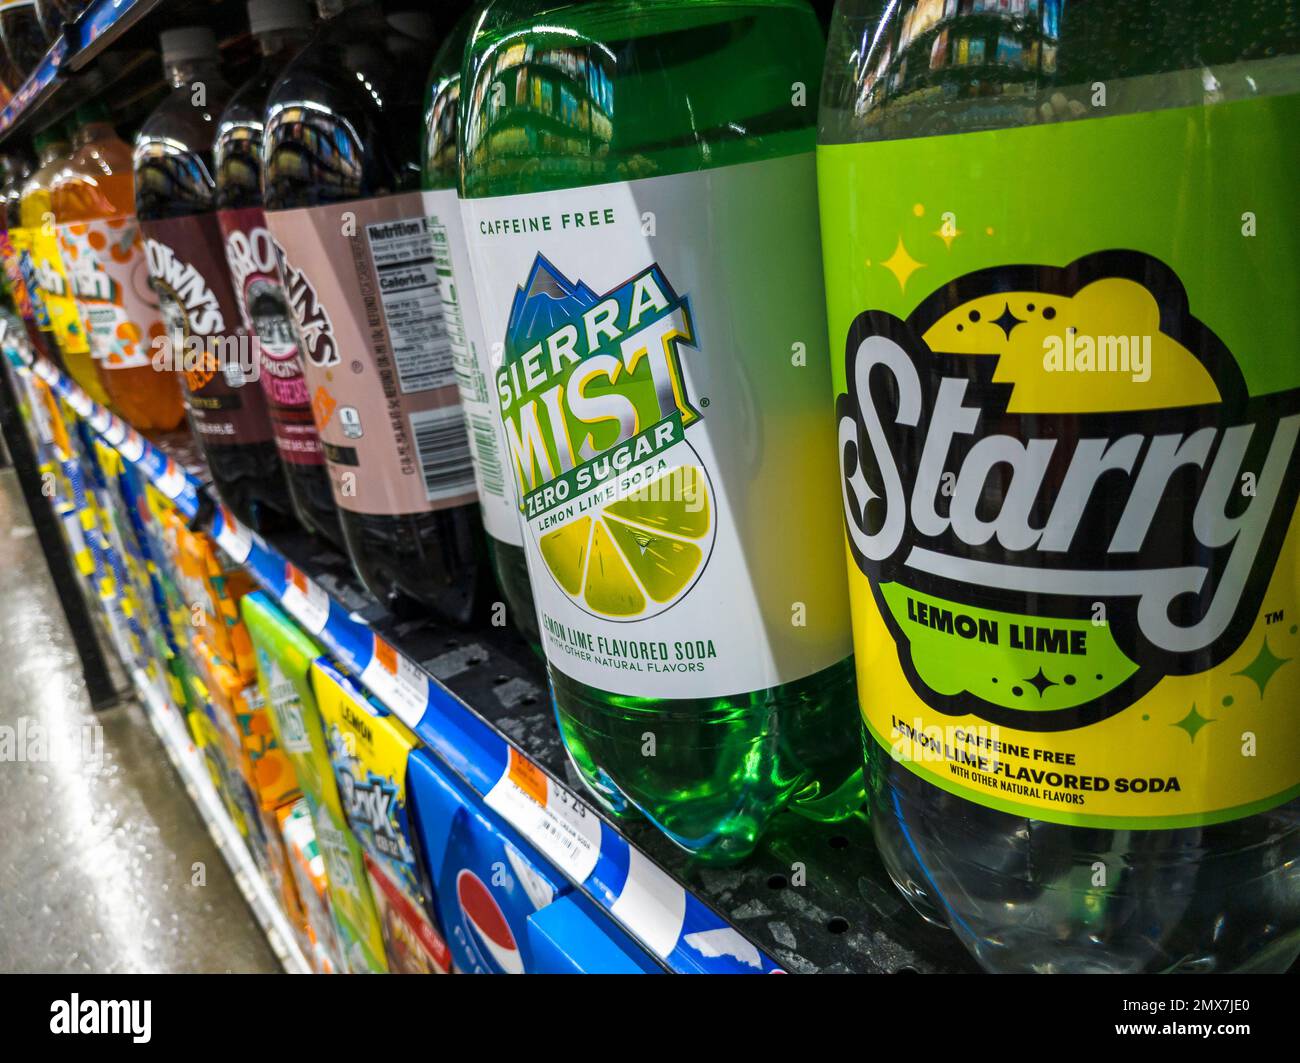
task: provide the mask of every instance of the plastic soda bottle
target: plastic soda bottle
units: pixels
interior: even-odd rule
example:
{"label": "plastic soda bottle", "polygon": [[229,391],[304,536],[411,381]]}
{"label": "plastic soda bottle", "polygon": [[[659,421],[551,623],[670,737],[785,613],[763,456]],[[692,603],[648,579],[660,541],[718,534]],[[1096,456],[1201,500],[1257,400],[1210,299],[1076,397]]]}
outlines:
{"label": "plastic soda bottle", "polygon": [[1300,302],[1294,297],[1300,252],[1292,226],[1262,223],[1295,216],[1293,131],[1300,128],[1300,46],[1293,6],[1279,2],[1000,3],[840,0],[832,26],[817,148],[822,228],[854,627],[875,839],[893,878],[918,910],[949,925],[990,971],[1284,971],[1300,952],[1300,529],[1295,518],[1300,482]]}

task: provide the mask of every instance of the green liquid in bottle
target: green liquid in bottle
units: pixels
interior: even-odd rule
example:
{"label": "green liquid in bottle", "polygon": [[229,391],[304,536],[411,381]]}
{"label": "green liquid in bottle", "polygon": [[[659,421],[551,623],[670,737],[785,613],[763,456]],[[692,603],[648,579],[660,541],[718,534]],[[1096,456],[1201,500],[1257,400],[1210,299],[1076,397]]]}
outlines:
{"label": "green liquid in bottle", "polygon": [[[811,309],[821,288],[810,159],[815,133],[811,97],[820,79],[824,40],[806,2],[617,1],[552,5],[504,0],[489,5],[473,35],[463,74],[462,192],[479,300],[489,340],[507,339],[497,380],[507,432],[544,448],[543,464],[524,470],[517,440],[506,457],[522,488],[527,549],[558,719],[569,753],[590,789],[616,814],[635,806],[682,846],[711,861],[739,860],[753,849],[769,819],[787,803],[824,820],[850,815],[861,803],[853,664],[848,652],[833,439],[824,415],[803,407],[803,389],[828,380],[821,312]],[[678,443],[642,461],[644,496],[587,491],[639,432],[654,437],[659,427]],[[671,339],[635,342],[651,315],[676,315]],[[619,299],[618,324],[583,329],[598,302]],[[556,347],[586,355],[575,401],[570,358]],[[572,409],[585,400],[605,412],[580,418]],[[623,472],[601,482],[622,491]]]}

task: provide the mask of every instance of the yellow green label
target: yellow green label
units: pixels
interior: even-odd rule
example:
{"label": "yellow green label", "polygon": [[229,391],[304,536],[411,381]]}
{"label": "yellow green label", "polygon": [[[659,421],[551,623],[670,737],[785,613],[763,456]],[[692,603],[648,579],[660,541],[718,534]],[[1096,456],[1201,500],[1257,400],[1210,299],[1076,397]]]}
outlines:
{"label": "yellow green label", "polygon": [[53,224],[37,226],[28,230],[33,271],[57,343],[64,354],[83,354],[89,351],[87,336],[64,265]]}
{"label": "yellow green label", "polygon": [[1300,795],[1300,534],[1295,513],[1300,486],[1300,300],[1294,298],[1300,243],[1293,219],[1293,158],[1278,131],[1300,123],[1300,97],[1287,96],[1000,131],[818,148],[819,185],[853,618],[863,719],[881,750],[936,786],[993,808],[1067,824],[1146,828],[1225,822]]}

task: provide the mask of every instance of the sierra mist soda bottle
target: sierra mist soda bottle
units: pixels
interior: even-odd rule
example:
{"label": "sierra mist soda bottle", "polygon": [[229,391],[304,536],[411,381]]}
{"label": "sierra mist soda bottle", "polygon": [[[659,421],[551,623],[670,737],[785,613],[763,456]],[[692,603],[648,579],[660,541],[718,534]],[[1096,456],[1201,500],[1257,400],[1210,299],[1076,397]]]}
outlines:
{"label": "sierra mist soda bottle", "polygon": [[832,26],[820,121],[819,188],[855,640],[874,833],[890,874],[919,911],[950,926],[990,971],[1282,971],[1300,954],[1300,535],[1295,508],[1300,485],[1300,304],[1295,297],[1294,135],[1300,124],[1300,25],[1285,0],[1219,2],[1014,0],[1004,3],[840,0]]}
{"label": "sierra mist soda bottle", "polygon": [[462,75],[462,195],[477,297],[496,365],[495,383],[557,713],[569,753],[591,790],[614,812],[634,805],[682,846],[712,860],[736,859],[750,852],[771,815],[794,797],[825,817],[844,813],[859,797],[851,735],[854,694],[831,428],[820,387],[829,384],[814,191],[812,95],[821,74],[822,34],[806,0],[550,3],[496,0],[477,25]]}

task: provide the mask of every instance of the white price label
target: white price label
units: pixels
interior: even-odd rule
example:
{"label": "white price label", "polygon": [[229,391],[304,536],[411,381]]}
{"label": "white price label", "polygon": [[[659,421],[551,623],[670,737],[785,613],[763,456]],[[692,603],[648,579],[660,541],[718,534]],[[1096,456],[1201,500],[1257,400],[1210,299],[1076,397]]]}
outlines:
{"label": "white price label", "polygon": [[98,433],[102,435],[106,432],[110,424],[112,417],[110,413],[101,407],[97,407],[92,410],[89,417],[89,422],[94,430]]}
{"label": "white price label", "polygon": [[218,544],[231,558],[237,564],[241,564],[247,560],[252,548],[252,533],[237,522],[226,506],[221,506],[222,527],[217,537]]}
{"label": "white price label", "polygon": [[107,443],[114,447],[119,447],[125,438],[127,427],[121,420],[114,416],[110,416],[108,425],[103,433],[103,437]]}
{"label": "white price label", "polygon": [[142,459],[144,454],[144,440],[134,429],[128,429],[124,439],[119,447],[119,451],[126,460],[132,463],[136,463]]}
{"label": "white price label", "polygon": [[175,500],[183,491],[186,484],[185,472],[169,457],[165,469],[157,479],[155,485],[161,493],[170,499]]}
{"label": "white price label", "polygon": [[583,882],[594,870],[599,856],[601,832],[599,819],[591,809],[567,791],[551,784],[542,771],[511,749],[508,768],[485,798],[485,803],[519,831],[574,881]]}
{"label": "white price label", "polygon": [[428,677],[414,664],[396,652],[393,647],[377,635],[373,635],[372,657],[361,673],[362,681],[386,707],[408,726],[414,728],[423,716],[428,706]]}
{"label": "white price label", "polygon": [[292,564],[286,563],[286,586],[282,599],[283,607],[312,634],[320,635],[329,620],[330,601],[325,591]]}

